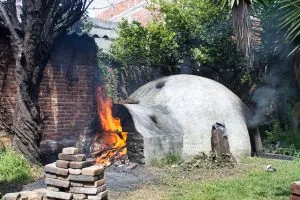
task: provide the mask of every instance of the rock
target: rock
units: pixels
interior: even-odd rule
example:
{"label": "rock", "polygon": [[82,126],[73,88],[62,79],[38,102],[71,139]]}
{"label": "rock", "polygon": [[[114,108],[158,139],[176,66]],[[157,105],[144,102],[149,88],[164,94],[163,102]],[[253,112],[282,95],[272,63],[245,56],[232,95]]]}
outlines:
{"label": "rock", "polygon": [[79,149],[74,147],[65,147],[67,148],[63,148],[62,151],[63,154],[67,154],[71,155],[78,154],[79,153]]}
{"label": "rock", "polygon": [[93,183],[86,183],[85,182],[84,187],[98,187],[104,184],[105,182],[105,180],[103,179],[96,181]]}
{"label": "rock", "polygon": [[70,175],[69,178],[70,181],[87,182],[94,182],[94,181],[102,179],[104,175],[103,174],[103,173],[97,176],[93,176],[81,175]]}
{"label": "rock", "polygon": [[273,165],[268,165],[265,167],[265,171],[271,172],[275,172],[277,170],[271,166]]}
{"label": "rock", "polygon": [[70,174],[76,175],[80,175],[81,173],[81,169],[74,169],[70,168],[68,169]]}
{"label": "rock", "polygon": [[60,199],[69,200],[72,198],[72,194],[71,193],[61,192],[47,191],[47,192],[46,196],[52,198]]}
{"label": "rock", "polygon": [[96,188],[92,188],[80,187],[72,187],[70,188],[70,192],[80,194],[97,194],[106,190],[106,186],[105,184]]}
{"label": "rock", "polygon": [[33,192],[41,193],[46,194],[47,190],[46,188],[37,188],[39,189],[34,189]]}
{"label": "rock", "polygon": [[85,175],[89,175],[93,176],[98,175],[104,172],[104,167],[100,165],[92,165],[94,166],[87,167],[82,169],[82,174]]}
{"label": "rock", "polygon": [[46,184],[48,185],[60,187],[64,188],[68,188],[70,184],[70,182],[68,181],[56,179],[46,178],[45,181]]}
{"label": "rock", "polygon": [[108,191],[106,191],[108,190],[104,191],[96,195],[88,195],[87,199],[94,200],[107,200],[108,198]]}
{"label": "rock", "polygon": [[63,168],[67,169],[69,166],[70,162],[69,161],[61,160],[57,160],[56,163],[56,167]]}
{"label": "rock", "polygon": [[70,166],[68,167],[75,169],[80,169],[91,166],[95,163],[94,162],[93,160],[85,160],[87,161],[77,162],[70,162]]}
{"label": "rock", "polygon": [[57,175],[48,173],[45,173],[45,177],[47,178],[51,178],[56,179],[57,177]]}
{"label": "rock", "polygon": [[56,167],[56,163],[55,162],[50,164],[49,164],[44,167],[44,171],[50,173],[58,175],[68,175],[68,170],[66,169]]}
{"label": "rock", "polygon": [[78,161],[76,162],[84,161],[86,160],[86,156],[83,154],[72,155],[60,153],[59,152],[58,157],[60,160],[71,161]]}
{"label": "rock", "polygon": [[78,187],[82,187],[85,185],[83,183],[75,182],[71,181],[70,184],[71,186]]}
{"label": "rock", "polygon": [[52,191],[58,192],[59,190],[59,188],[52,186],[47,186],[47,190]]}
{"label": "rock", "polygon": [[57,175],[57,179],[62,180],[67,180],[68,181],[69,180],[69,176],[65,176]]}
{"label": "rock", "polygon": [[76,200],[82,200],[87,198],[87,195],[83,194],[73,194],[73,199]]}
{"label": "rock", "polygon": [[20,199],[23,200],[42,200],[44,195],[46,194],[46,191],[42,192],[27,191],[24,191],[20,192]]}
{"label": "rock", "polygon": [[19,194],[21,193],[17,192],[15,193],[8,193],[3,196],[3,200],[15,200],[19,199],[21,195]]}

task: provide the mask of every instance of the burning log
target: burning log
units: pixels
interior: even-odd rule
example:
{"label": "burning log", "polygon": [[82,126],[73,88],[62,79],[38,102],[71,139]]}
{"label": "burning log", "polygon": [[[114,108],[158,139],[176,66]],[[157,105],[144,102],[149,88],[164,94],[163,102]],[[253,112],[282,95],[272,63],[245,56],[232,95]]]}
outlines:
{"label": "burning log", "polygon": [[111,151],[118,150],[118,148],[109,148],[107,149],[106,149],[98,151],[91,153],[91,157],[96,158],[94,157],[100,156],[104,153],[108,151]]}
{"label": "burning log", "polygon": [[107,96],[106,91],[104,87],[98,87],[96,91],[98,112],[99,117],[101,125],[102,125],[103,131],[99,132],[96,137],[91,147],[92,151],[91,156],[96,157],[96,162],[105,166],[109,166],[119,157],[127,154],[126,143],[127,136],[127,132],[123,131],[120,118],[114,117],[112,111],[112,106],[113,104],[111,99]]}

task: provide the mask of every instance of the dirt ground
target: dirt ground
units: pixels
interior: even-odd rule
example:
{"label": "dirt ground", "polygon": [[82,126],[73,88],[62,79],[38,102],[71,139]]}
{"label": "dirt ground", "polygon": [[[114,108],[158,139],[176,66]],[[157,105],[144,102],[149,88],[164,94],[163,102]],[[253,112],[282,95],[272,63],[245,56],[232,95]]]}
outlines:
{"label": "dirt ground", "polygon": [[198,169],[190,171],[186,171],[182,168],[177,166],[177,167],[172,166],[156,167],[151,166],[145,167],[139,172],[144,171],[144,176],[146,176],[147,181],[142,181],[137,184],[128,190],[116,190],[108,186],[110,199],[117,200],[160,200],[167,199],[166,195],[173,190],[172,182],[185,179],[186,180],[190,180],[205,181],[226,178],[233,178],[244,172],[249,168],[248,164],[239,163],[238,165],[233,168],[209,169]]}

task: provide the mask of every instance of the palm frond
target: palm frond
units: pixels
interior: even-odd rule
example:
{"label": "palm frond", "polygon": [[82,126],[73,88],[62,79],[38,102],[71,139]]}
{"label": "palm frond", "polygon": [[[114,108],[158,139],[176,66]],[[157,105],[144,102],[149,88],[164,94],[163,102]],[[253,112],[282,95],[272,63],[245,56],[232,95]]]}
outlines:
{"label": "palm frond", "polygon": [[286,44],[291,44],[295,47],[294,48],[291,53],[293,53],[298,50],[299,50],[300,44],[300,0],[283,0],[279,2],[278,2],[280,7],[279,11],[280,15],[280,21],[279,27],[287,33],[284,35]]}

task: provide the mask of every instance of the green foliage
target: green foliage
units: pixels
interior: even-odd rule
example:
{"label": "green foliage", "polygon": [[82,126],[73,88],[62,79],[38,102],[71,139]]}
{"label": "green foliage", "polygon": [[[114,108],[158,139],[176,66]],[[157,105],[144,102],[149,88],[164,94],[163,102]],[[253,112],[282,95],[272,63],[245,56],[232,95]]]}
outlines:
{"label": "green foliage", "polygon": [[152,159],[150,163],[153,166],[158,166],[158,167],[167,165],[178,164],[182,162],[182,159],[180,155],[172,153],[167,153],[169,154],[166,154],[163,158],[159,160],[160,159]]}
{"label": "green foliage", "polygon": [[39,168],[30,165],[28,161],[21,155],[9,148],[2,148],[1,152],[0,153],[0,183],[6,182],[10,182],[14,183],[23,182],[32,179],[35,175],[33,174],[40,170],[38,170],[34,172],[33,170],[35,170]]}
{"label": "green foliage", "polygon": [[285,30],[285,40],[287,44],[294,44],[295,46],[291,52],[292,53],[300,49],[300,23],[299,19],[300,11],[300,1],[298,0],[284,0],[282,1],[275,1],[275,4],[276,3],[280,6],[279,15],[281,21],[280,25],[279,25],[281,29]]}
{"label": "green foliage", "polygon": [[126,21],[122,21],[119,28],[119,38],[114,41],[110,54],[106,57],[110,57],[110,64],[117,72],[118,76],[124,75],[127,85],[134,85],[137,87],[141,84],[153,79],[158,74],[161,76],[175,74],[179,73],[184,62],[189,67],[190,73],[209,77],[219,81],[226,85],[228,83],[232,83],[237,74],[243,70],[245,63],[241,54],[237,51],[235,42],[232,35],[230,16],[229,10],[221,5],[215,4],[210,0],[196,1],[198,0],[181,0],[175,1],[160,0],[154,1],[150,4],[149,9],[156,17],[146,27],[137,22],[130,23]]}
{"label": "green foliage", "polygon": [[[265,131],[265,134],[264,145],[267,149],[272,151],[274,153],[279,153],[287,155],[296,156],[298,156],[300,148],[300,133],[298,130],[294,130],[288,126],[287,125],[283,125],[278,121],[273,121],[271,130],[269,130]],[[278,142],[282,144],[278,146],[276,146]]]}
{"label": "green foliage", "polygon": [[[175,33],[168,30],[166,28],[163,24],[159,23],[151,23],[146,27],[141,26],[141,24],[137,22],[129,23],[127,21],[123,21],[120,25],[119,33],[119,37],[112,46],[112,54],[114,57],[115,61],[119,63],[121,67],[121,70],[126,70],[131,72],[144,71],[148,71],[150,66],[166,66],[175,65],[178,58],[178,45],[175,41]],[[137,73],[133,73],[134,76]]]}

